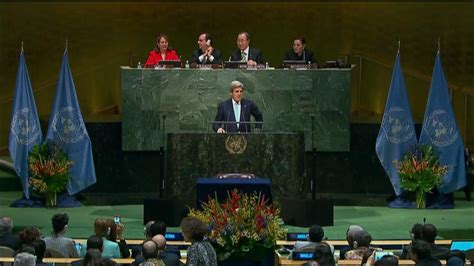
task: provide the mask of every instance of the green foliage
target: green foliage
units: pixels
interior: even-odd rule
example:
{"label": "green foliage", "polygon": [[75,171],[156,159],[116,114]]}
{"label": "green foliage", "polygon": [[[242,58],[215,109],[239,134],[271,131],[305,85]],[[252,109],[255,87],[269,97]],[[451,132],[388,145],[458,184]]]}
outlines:
{"label": "green foliage", "polygon": [[424,193],[431,191],[436,186],[440,185],[443,177],[447,172],[449,167],[440,165],[439,160],[433,149],[430,145],[424,145],[418,144],[413,146],[413,148],[407,151],[400,162],[396,161],[394,163],[396,164],[400,178],[400,186],[406,190],[415,192]]}
{"label": "green foliage", "polygon": [[47,142],[34,146],[31,150],[28,157],[28,162],[30,178],[29,180],[30,188],[37,193],[44,195],[48,193],[55,193],[64,191],[69,179],[69,170],[72,164],[72,161],[68,159],[67,155],[56,145],[50,142]]}

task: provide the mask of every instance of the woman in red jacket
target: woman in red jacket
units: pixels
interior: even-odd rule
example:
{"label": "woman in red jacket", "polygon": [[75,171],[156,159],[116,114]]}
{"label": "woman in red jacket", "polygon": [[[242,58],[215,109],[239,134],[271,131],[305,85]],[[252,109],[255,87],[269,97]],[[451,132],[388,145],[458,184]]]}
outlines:
{"label": "woman in red jacket", "polygon": [[180,59],[175,50],[170,49],[169,45],[168,38],[165,34],[160,34],[157,39],[156,46],[154,50],[150,51],[149,57],[148,58],[145,64],[145,67],[153,67],[163,60],[180,60]]}

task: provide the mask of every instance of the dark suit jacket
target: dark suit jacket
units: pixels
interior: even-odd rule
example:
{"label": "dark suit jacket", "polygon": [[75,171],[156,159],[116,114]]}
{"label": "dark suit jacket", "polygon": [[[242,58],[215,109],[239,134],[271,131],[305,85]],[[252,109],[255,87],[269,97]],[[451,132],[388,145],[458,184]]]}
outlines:
{"label": "dark suit jacket", "polygon": [[[249,55],[247,56],[247,60],[252,60],[257,62],[257,64],[264,64],[263,54],[259,49],[255,48],[249,47]],[[231,61],[241,61],[241,51],[242,50],[238,49],[231,54]]]}
{"label": "dark suit jacket", "polygon": [[309,62],[313,63],[317,63],[316,58],[315,60],[313,52],[305,49],[303,54],[302,52],[301,56],[297,55],[299,54],[294,53],[293,49],[289,49],[291,50],[286,51],[285,55],[284,60],[292,60],[297,61],[295,60]]}
{"label": "dark suit jacket", "polygon": [[213,53],[214,59],[212,62],[200,62],[199,59],[199,55],[200,57],[203,53],[201,49],[196,49],[193,53],[190,60],[190,63],[203,64],[222,64],[221,53],[218,49],[214,49]]}
{"label": "dark suit jacket", "polygon": [[17,250],[20,246],[21,245],[20,240],[19,238],[10,233],[7,233],[0,235],[0,246],[5,246],[10,248],[14,250]]}
{"label": "dark suit jacket", "polygon": [[[251,101],[243,98],[241,100],[241,109],[240,122],[251,122],[251,114],[257,122],[263,122],[263,117],[257,106]],[[218,111],[214,121],[232,122],[236,122],[233,106],[232,99],[230,99],[223,102],[218,105]],[[239,124],[239,129],[235,123],[225,124],[218,123],[214,123],[213,128],[216,132],[220,127],[224,128],[226,132],[251,132],[251,124]],[[260,128],[263,126],[260,124],[256,124],[255,127]]]}

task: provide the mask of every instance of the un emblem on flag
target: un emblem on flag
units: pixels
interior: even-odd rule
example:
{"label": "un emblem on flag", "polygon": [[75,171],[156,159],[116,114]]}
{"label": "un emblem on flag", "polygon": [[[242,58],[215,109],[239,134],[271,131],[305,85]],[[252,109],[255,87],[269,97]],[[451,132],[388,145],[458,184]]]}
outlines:
{"label": "un emblem on flag", "polygon": [[383,116],[382,126],[384,129],[387,138],[390,142],[398,144],[402,143],[407,141],[413,137],[415,133],[414,128],[411,124],[409,120],[409,115],[403,108],[397,107],[393,107]]}
{"label": "un emblem on flag", "polygon": [[457,128],[453,117],[444,110],[439,109],[432,112],[424,123],[425,125],[424,130],[426,130],[431,139],[433,144],[439,147],[443,147],[448,146],[455,142],[458,136],[457,132]]}
{"label": "un emblem on flag", "polygon": [[83,122],[77,111],[72,107],[68,106],[61,109],[56,113],[52,122],[52,126],[53,130],[59,137],[62,142],[67,143],[75,143],[80,141],[85,138],[86,133]]}
{"label": "un emblem on flag", "polygon": [[25,107],[15,112],[12,119],[11,130],[12,134],[14,135],[18,143],[25,145],[28,145],[34,142],[38,137],[40,133],[39,125],[37,124],[35,115],[30,111],[28,107]]}

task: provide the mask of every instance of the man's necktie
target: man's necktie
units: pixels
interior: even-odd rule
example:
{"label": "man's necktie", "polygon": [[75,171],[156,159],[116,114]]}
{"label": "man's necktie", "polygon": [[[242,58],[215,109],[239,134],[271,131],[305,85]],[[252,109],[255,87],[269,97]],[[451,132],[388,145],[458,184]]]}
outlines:
{"label": "man's necktie", "polygon": [[[234,113],[236,122],[240,122],[240,118],[241,108],[240,103],[234,103],[233,110],[234,108]],[[239,123],[236,124],[237,128],[239,128]]]}
{"label": "man's necktie", "polygon": [[247,56],[245,52],[243,51],[241,51],[241,60],[242,62],[246,62],[247,60]]}

